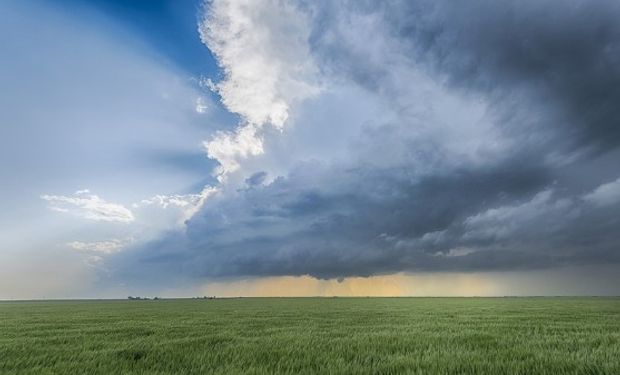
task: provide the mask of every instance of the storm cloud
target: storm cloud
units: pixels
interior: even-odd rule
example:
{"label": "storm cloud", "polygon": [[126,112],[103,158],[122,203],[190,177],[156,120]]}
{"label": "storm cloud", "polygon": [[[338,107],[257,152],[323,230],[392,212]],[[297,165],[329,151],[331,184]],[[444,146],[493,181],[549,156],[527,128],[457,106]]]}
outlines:
{"label": "storm cloud", "polygon": [[[227,179],[180,231],[169,233],[159,240],[110,257],[111,269],[124,277],[143,277],[148,274],[178,278],[301,275],[336,278],[419,271],[472,271],[525,270],[566,266],[620,263],[620,179],[620,5],[615,1],[478,1],[463,3],[418,0],[397,2],[268,2],[270,7],[283,7],[272,16],[295,14],[301,20],[293,29],[286,21],[250,19],[262,1],[239,7],[222,19],[212,12],[205,18],[211,33],[222,39],[207,39],[207,47],[216,47],[224,71],[249,84],[255,71],[249,71],[225,49],[246,39],[238,33],[258,33],[253,42],[270,44],[263,49],[253,45],[243,52],[249,61],[269,62],[269,74],[260,80],[261,93],[245,87],[241,97],[274,93],[279,110],[287,113],[271,128],[241,122],[240,129],[252,129],[251,137],[226,146],[261,145],[247,160],[236,159]],[[268,36],[289,31],[300,35],[287,35],[283,47],[295,44],[295,48],[277,53],[279,38]],[[235,100],[235,86],[224,78],[223,103]],[[233,113],[255,113],[256,108],[244,108],[245,101],[234,101]],[[220,33],[222,22],[237,35]],[[226,155],[246,155],[242,151],[226,149]],[[294,88],[306,88],[301,94],[293,95]],[[235,24],[235,15],[248,23]]]}

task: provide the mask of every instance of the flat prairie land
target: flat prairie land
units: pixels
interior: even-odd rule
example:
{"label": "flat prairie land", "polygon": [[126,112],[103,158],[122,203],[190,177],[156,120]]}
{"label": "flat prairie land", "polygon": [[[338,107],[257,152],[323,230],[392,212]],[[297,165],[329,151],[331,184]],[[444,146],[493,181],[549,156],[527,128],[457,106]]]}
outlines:
{"label": "flat prairie land", "polygon": [[118,300],[96,301],[44,301],[0,302],[0,373],[5,374],[234,374],[238,373],[259,374],[287,373],[292,374],[573,374],[620,374],[620,298],[240,298],[236,299],[134,301]]}

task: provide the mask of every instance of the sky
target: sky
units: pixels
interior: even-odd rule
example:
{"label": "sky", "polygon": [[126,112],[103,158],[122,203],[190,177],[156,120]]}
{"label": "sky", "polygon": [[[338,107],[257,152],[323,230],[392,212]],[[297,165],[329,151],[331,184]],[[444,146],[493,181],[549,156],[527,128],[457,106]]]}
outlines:
{"label": "sky", "polygon": [[61,298],[124,298],[129,295],[184,297],[204,295],[231,296],[427,296],[620,295],[620,25],[620,3],[614,0],[430,1],[184,0],[58,0],[3,0],[0,11],[0,299]]}

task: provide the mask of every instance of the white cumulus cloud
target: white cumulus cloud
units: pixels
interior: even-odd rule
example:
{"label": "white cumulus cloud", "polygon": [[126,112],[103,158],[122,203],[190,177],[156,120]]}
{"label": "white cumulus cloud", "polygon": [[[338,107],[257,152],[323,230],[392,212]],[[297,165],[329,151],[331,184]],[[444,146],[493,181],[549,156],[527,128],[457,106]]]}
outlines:
{"label": "white cumulus cloud", "polygon": [[227,173],[232,172],[240,168],[240,160],[252,156],[261,155],[264,151],[262,138],[257,134],[258,128],[254,125],[249,124],[239,128],[234,133],[226,132],[219,132],[209,141],[202,142],[207,152],[208,157],[217,160],[220,164],[216,169],[216,174],[219,180],[223,181]]}
{"label": "white cumulus cloud", "polygon": [[225,180],[225,175],[240,168],[240,160],[264,153],[260,131],[267,124],[279,129],[283,129],[293,104],[317,93],[320,89],[316,79],[317,69],[311,57],[307,41],[310,34],[310,27],[306,14],[293,5],[273,0],[225,0],[211,3],[199,27],[201,38],[217,58],[225,77],[221,82],[210,85],[220,96],[227,109],[242,116],[242,123],[236,131],[219,133],[212,139],[204,143],[209,156],[219,161],[221,166],[216,172],[221,181]]}

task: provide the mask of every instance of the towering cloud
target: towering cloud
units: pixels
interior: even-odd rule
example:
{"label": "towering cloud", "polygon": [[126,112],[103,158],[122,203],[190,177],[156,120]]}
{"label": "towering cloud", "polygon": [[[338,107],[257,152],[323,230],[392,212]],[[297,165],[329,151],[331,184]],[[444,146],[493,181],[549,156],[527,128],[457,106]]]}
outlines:
{"label": "towering cloud", "polygon": [[[452,271],[530,269],[620,262],[618,226],[619,129],[620,65],[620,6],[614,1],[524,1],[476,1],[465,4],[426,0],[380,3],[372,1],[328,2],[236,1],[209,2],[200,29],[204,41],[218,59],[224,78],[213,86],[228,109],[240,116],[240,126],[235,131],[218,133],[204,144],[209,155],[220,163],[221,194],[211,196],[186,224],[186,232],[170,234],[146,246],[114,258],[117,273],[129,277],[152,274],[189,277],[307,275],[323,278],[376,275],[404,271]],[[226,180],[233,173],[240,178]]]}
{"label": "towering cloud", "polygon": [[236,132],[220,132],[212,139],[204,144],[209,156],[219,161],[221,165],[216,172],[221,180],[229,173],[238,169],[240,160],[263,153],[262,126],[269,125],[281,130],[289,116],[291,106],[295,103],[317,93],[316,70],[306,41],[310,31],[307,17],[295,6],[282,2],[269,0],[251,1],[231,1],[211,2],[198,30],[203,41],[217,57],[225,78],[211,87],[220,95],[225,108],[240,116],[242,121]]}

